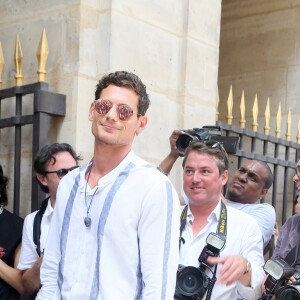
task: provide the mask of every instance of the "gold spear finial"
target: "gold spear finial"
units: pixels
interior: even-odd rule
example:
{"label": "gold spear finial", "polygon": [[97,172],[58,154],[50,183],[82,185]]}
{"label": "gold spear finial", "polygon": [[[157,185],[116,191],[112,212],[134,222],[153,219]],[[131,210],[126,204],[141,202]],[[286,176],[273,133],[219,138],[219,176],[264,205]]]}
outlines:
{"label": "gold spear finial", "polygon": [[286,140],[289,141],[290,141],[291,135],[291,109],[289,108],[288,116],[287,121],[286,136]]}
{"label": "gold spear finial", "polygon": [[19,36],[18,34],[16,39],[15,54],[15,58],[14,58],[16,70],[16,76],[15,74],[16,81],[16,85],[18,86],[22,85],[23,78],[22,74],[22,70],[23,56],[20,41]]}
{"label": "gold spear finial", "polygon": [[246,124],[245,115],[245,104],[244,89],[242,92],[240,107],[241,118],[240,121],[240,128],[245,128],[245,122]]}
{"label": "gold spear finial", "polygon": [[4,67],[5,62],[1,43],[0,41],[0,89],[2,86],[2,75]]}
{"label": "gold spear finial", "polygon": [[226,118],[227,124],[231,125],[232,123],[233,115],[232,117],[233,102],[232,85],[230,86],[230,90],[227,102],[228,112],[228,114]]}
{"label": "gold spear finial", "polygon": [[280,131],[281,121],[281,102],[279,102],[279,104],[276,120],[276,129],[275,134],[277,138],[280,138],[281,130]]}
{"label": "gold spear finial", "polygon": [[46,64],[48,56],[49,53],[47,40],[46,35],[45,28],[44,28],[39,44],[36,55],[38,60],[38,81],[45,81],[46,69]]}
{"label": "gold spear finial", "polygon": [[254,100],[253,110],[252,108],[253,118],[252,129],[255,133],[257,131],[258,127],[258,120],[257,122],[258,114],[258,106],[257,93]]}
{"label": "gold spear finial", "polygon": [[264,134],[269,135],[270,131],[270,105],[269,101],[270,102],[269,98],[268,98],[265,111],[265,121]]}

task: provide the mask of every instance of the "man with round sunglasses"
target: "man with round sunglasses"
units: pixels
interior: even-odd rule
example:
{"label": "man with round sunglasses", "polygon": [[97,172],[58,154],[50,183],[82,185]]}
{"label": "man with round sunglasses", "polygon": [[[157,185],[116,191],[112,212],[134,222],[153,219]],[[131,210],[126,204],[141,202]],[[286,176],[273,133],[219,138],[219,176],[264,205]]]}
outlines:
{"label": "man with round sunglasses", "polygon": [[174,294],[178,262],[179,210],[179,200],[176,192],[169,179],[148,163],[134,153],[132,146],[134,140],[145,128],[148,120],[146,114],[150,101],[145,86],[137,75],[124,71],[118,71],[104,76],[96,86],[95,99],[90,105],[89,118],[94,139],[94,157],[88,164],[76,170],[62,180],[57,193],[57,201],[45,251],[41,272],[42,287],[36,299],[75,299],[112,300],[152,299],[170,300]]}
{"label": "man with round sunglasses", "polygon": [[[26,299],[35,299],[36,293],[40,288],[40,268],[43,258],[43,253],[45,246],[56,200],[57,189],[61,179],[71,171],[78,168],[78,162],[80,158],[69,144],[65,143],[56,143],[44,146],[37,155],[34,162],[35,178],[37,180],[42,191],[50,195],[42,202],[40,210],[34,212],[28,215],[25,219],[23,228],[22,245],[18,269],[22,270],[22,280],[26,294]],[[38,232],[35,240],[36,230]]]}

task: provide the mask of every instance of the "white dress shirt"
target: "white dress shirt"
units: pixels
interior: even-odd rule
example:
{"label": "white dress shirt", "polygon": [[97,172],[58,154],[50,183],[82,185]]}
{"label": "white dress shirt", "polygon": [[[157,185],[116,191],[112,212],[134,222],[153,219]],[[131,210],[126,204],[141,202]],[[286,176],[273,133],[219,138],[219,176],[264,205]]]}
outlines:
{"label": "white dress shirt", "polygon": [[[228,199],[226,199],[226,204],[239,210],[243,211],[253,217],[257,222],[259,226],[262,233],[264,247],[267,246],[272,236],[276,220],[276,214],[275,210],[273,206],[267,203],[263,203],[245,204],[231,201]],[[187,196],[183,193],[183,199],[187,205],[189,200],[188,200]]]}
{"label": "white dress shirt", "polygon": [[[120,299],[124,300],[143,299],[172,299],[174,294],[178,264],[179,210],[179,200],[175,190],[168,178],[156,169],[138,157],[131,151],[123,161],[112,171],[100,179],[97,186],[91,190],[85,179],[87,165],[70,172],[61,180],[57,194],[57,199],[52,222],[49,233],[41,270],[41,279],[42,287],[38,294],[37,299],[52,299],[77,300],[94,299],[109,300]],[[91,227],[86,227],[84,221],[90,204]]]}
{"label": "white dress shirt", "polygon": [[[252,217],[245,213],[227,205],[227,232],[225,248],[220,253],[220,257],[236,255],[241,255],[247,259],[251,264],[252,270],[251,283],[251,287],[247,287],[237,283],[227,286],[216,282],[213,289],[211,299],[216,300],[225,300],[244,299],[251,300],[257,299],[260,294],[260,287],[264,277],[263,265],[264,265],[262,236],[258,224]],[[206,244],[206,239],[210,232],[216,233],[218,222],[220,215],[220,201],[208,218],[208,223],[198,234],[194,239],[191,222],[194,218],[189,208],[187,214],[187,222],[182,234],[185,243],[181,243],[180,254],[180,265],[199,267],[198,257]],[[223,266],[218,263],[218,270]],[[211,273],[207,273],[211,278]]]}

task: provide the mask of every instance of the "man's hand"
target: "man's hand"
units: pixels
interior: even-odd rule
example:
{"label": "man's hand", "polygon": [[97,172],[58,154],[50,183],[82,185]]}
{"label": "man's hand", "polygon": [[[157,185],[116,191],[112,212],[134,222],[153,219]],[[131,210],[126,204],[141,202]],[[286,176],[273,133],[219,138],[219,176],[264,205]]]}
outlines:
{"label": "man's hand", "polygon": [[170,152],[165,158],[159,165],[157,168],[160,171],[167,176],[168,176],[174,164],[178,158],[179,157],[179,153],[176,147],[176,142],[177,138],[183,133],[179,130],[174,130],[169,139],[170,143]]}
{"label": "man's hand", "polygon": [[43,255],[41,255],[35,263],[31,269],[28,269],[22,272],[22,281],[26,292],[30,295],[36,292],[40,289],[41,285],[40,280],[40,268],[42,263],[43,257]]}
{"label": "man's hand", "polygon": [[182,131],[178,130],[174,130],[171,135],[169,139],[170,143],[170,150],[171,150],[169,155],[174,157],[178,158],[180,154],[179,153],[178,149],[176,147],[176,141],[178,138],[182,133]]}
{"label": "man's hand", "polygon": [[[242,256],[228,256],[226,257],[208,257],[207,262],[209,264],[214,265],[220,263],[222,264],[222,267],[218,270],[217,275],[217,281],[222,284],[229,285],[237,281],[241,281],[244,285],[250,285],[251,276],[251,271],[246,274],[245,273],[247,269],[247,265],[248,261]],[[242,280],[242,279],[247,276],[247,280]]]}

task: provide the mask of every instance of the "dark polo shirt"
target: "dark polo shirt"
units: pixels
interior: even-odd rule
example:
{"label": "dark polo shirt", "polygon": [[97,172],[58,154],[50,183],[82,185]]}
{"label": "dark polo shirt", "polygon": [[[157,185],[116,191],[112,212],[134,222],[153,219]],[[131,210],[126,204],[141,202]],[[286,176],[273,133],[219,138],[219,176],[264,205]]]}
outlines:
{"label": "dark polo shirt", "polygon": [[[296,246],[300,238],[300,214],[296,214],[289,218],[284,224],[281,229],[279,233],[279,235],[274,252],[272,258],[273,259],[282,258],[280,259],[285,259],[287,255],[294,246]],[[294,266],[297,272],[300,272],[300,257],[299,255]]]}

